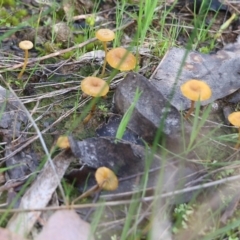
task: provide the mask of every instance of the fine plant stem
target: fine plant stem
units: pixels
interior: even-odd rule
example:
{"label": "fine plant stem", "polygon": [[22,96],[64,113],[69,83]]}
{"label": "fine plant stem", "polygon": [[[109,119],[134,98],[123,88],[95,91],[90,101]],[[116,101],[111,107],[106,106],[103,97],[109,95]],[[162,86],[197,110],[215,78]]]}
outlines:
{"label": "fine plant stem", "polygon": [[194,109],[194,105],[195,101],[191,101],[191,105],[190,108],[187,113],[185,117],[185,119],[188,119],[190,115],[193,111]]}
{"label": "fine plant stem", "polygon": [[[127,12],[125,11],[126,5],[126,0],[121,0],[123,1],[116,1],[116,26],[118,27],[122,25],[123,21],[124,12]],[[113,47],[115,47],[121,45],[120,39],[121,39],[122,32],[120,31],[116,31],[115,36],[115,41],[114,39]]]}
{"label": "fine plant stem", "polygon": [[[39,26],[40,22],[43,9],[43,7],[41,7],[39,14],[39,16],[37,22],[37,29]],[[37,30],[36,32],[36,37],[37,35]]]}
{"label": "fine plant stem", "polygon": [[73,205],[78,201],[84,198],[86,198],[92,194],[92,193],[98,191],[96,190],[100,189],[98,185],[94,185],[94,186],[90,188],[90,189],[83,193],[78,197],[72,201],[71,205]]}
{"label": "fine plant stem", "polygon": [[136,90],[135,96],[133,102],[128,109],[124,115],[119,125],[116,135],[116,139],[122,139],[123,136],[126,130],[127,126],[129,122],[134,109],[141,95],[141,91],[140,93],[138,87]]}
{"label": "fine plant stem", "polygon": [[24,72],[26,68],[28,60],[28,50],[25,50],[25,54],[24,63],[22,69],[17,78],[20,79],[21,79]]}
{"label": "fine plant stem", "polygon": [[238,129],[238,141],[235,147],[237,149],[239,149],[240,145],[240,126]]}
{"label": "fine plant stem", "polygon": [[107,43],[106,42],[102,42],[103,44],[104,51],[105,53],[104,62],[101,75],[99,76],[103,77],[105,72],[107,62],[106,58],[107,54]]}
{"label": "fine plant stem", "polygon": [[88,115],[84,118],[83,122],[84,124],[88,123],[93,116],[94,112],[96,108],[96,104],[94,102],[94,105],[92,105],[91,109]]}
{"label": "fine plant stem", "polygon": [[231,17],[222,25],[221,26],[218,32],[215,36],[215,39],[221,36],[222,32],[231,25],[233,21],[237,18],[237,14],[235,13],[233,13]]}
{"label": "fine plant stem", "polygon": [[[141,202],[151,202],[157,198],[165,198],[170,197],[189,192],[197,190],[206,189],[211,187],[236,181],[236,180],[240,180],[240,175],[234,175],[234,176],[223,178],[219,180],[212,181],[208,183],[204,183],[199,185],[188,187],[181,189],[164,193],[160,195],[154,196],[148,196],[141,199],[137,199],[135,198],[128,200],[114,201],[110,201],[102,203],[103,202],[97,203],[93,203],[95,204],[89,203],[85,204],[73,205],[71,207],[76,209],[80,209],[92,207],[98,208],[96,207],[113,206],[117,206],[125,204],[130,204],[133,202],[137,202],[138,205],[140,201]],[[62,209],[69,209],[69,205],[64,205],[60,206],[54,206],[42,208],[24,209],[9,209],[9,213],[20,212],[41,211],[57,210]],[[4,212],[7,210],[3,209],[0,209],[0,213]]]}

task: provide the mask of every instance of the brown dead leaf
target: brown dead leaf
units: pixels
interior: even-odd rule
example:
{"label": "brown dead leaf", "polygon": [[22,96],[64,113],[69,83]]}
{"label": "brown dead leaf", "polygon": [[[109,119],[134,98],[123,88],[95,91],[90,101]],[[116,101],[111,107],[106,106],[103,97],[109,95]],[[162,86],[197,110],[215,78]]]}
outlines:
{"label": "brown dead leaf", "polygon": [[11,239],[18,240],[26,240],[26,239],[14,233],[13,233],[7,229],[1,228],[0,229],[0,239],[3,240],[13,240]]}
{"label": "brown dead leaf", "polygon": [[42,231],[35,240],[48,240],[53,239],[64,240],[68,239],[69,240],[94,240],[94,238],[91,233],[89,223],[86,222],[80,219],[80,217],[76,214],[74,210],[60,210],[56,212],[49,218],[49,219],[47,223],[44,227]]}

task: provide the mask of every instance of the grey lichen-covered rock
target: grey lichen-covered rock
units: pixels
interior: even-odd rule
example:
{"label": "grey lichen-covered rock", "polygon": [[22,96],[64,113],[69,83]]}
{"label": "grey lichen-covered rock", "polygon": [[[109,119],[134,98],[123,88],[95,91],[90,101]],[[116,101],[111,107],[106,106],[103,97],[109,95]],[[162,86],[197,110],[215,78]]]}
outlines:
{"label": "grey lichen-covered rock", "polygon": [[[147,183],[147,187],[153,187],[153,191],[158,183],[163,192],[170,192],[179,189],[184,188],[185,184],[191,184],[203,174],[200,170],[203,170],[202,166],[197,164],[193,164],[182,159],[167,159],[154,154],[148,149],[142,146],[133,144],[122,140],[117,140],[113,138],[103,137],[85,139],[81,141],[78,141],[69,136],[69,139],[72,153],[80,160],[80,163],[92,168],[96,169],[103,166],[107,167],[114,171],[121,180],[118,188],[116,192],[126,192],[134,190],[136,187],[141,189],[141,181],[140,179],[144,177],[144,172],[148,171]],[[182,194],[178,199],[175,198],[174,201],[189,201],[192,197],[192,193]]]}
{"label": "grey lichen-covered rock", "polygon": [[[117,131],[122,120],[122,117],[118,115],[112,115],[108,120],[108,122],[106,123],[101,124],[96,130],[96,132],[97,136],[106,137],[111,137],[115,138],[116,137]],[[144,145],[144,143],[140,137],[129,129],[127,127],[122,137],[123,140],[130,142],[135,144]]]}
{"label": "grey lichen-covered rock", "polygon": [[98,168],[102,166],[108,167],[117,173],[120,177],[127,176],[132,174],[136,174],[136,172],[140,172],[144,170],[144,162],[142,161],[144,154],[141,148],[134,144],[121,140],[117,140],[114,138],[103,137],[91,138],[86,139],[82,141],[77,141],[70,136],[69,139],[72,153],[80,159],[81,163],[93,168]]}
{"label": "grey lichen-covered rock", "polygon": [[[129,73],[125,78],[118,86],[115,92],[114,99],[114,111],[115,111],[121,114],[125,113],[133,102],[137,89],[142,92],[131,117],[128,127],[130,129],[141,137],[145,140],[149,142],[153,141],[159,128],[161,129],[161,139],[165,139],[167,147],[174,151],[178,148],[182,141],[181,115],[176,108],[172,106],[158,90],[152,85],[150,81],[143,76],[139,74],[135,73]],[[185,135],[187,136],[188,128],[186,122],[184,126]]]}
{"label": "grey lichen-covered rock", "polygon": [[202,105],[205,105],[216,100],[224,97],[234,92],[240,88],[240,73],[239,75],[240,67],[240,60],[239,56],[240,50],[240,43],[238,43],[227,45],[223,50],[219,51],[215,54],[203,54],[193,51],[187,51],[186,49],[172,48],[166,55],[150,78],[151,82],[171,103],[174,106],[178,109],[184,110],[190,108],[190,101],[181,94],[180,87],[185,82],[190,79],[196,79],[205,81],[212,88],[212,97],[208,100],[201,102]]}

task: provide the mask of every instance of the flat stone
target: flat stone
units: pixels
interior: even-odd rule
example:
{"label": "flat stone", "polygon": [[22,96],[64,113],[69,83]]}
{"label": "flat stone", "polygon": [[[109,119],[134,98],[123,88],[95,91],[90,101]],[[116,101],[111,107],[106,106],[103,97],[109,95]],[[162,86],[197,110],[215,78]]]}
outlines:
{"label": "flat stone", "polygon": [[190,108],[190,100],[186,99],[181,93],[180,86],[188,80],[191,79],[196,79],[205,81],[212,89],[212,97],[208,100],[201,102],[202,106],[224,97],[227,96],[240,88],[240,56],[239,58],[240,50],[240,41],[237,43],[228,45],[223,49],[214,54],[202,54],[195,51],[187,51],[186,49],[176,48],[169,49],[169,51],[160,63],[156,70],[150,78],[151,83],[171,102],[171,104],[179,110],[184,110]]}
{"label": "flat stone", "polygon": [[[137,89],[142,93],[136,105],[129,122],[128,127],[130,129],[146,141],[151,143],[154,139],[159,127],[161,128],[161,139],[165,139],[167,147],[175,152],[175,151],[182,142],[182,130],[181,125],[182,123],[181,116],[178,110],[170,104],[168,100],[164,97],[162,93],[157,90],[150,81],[143,76],[139,74],[135,73],[129,73],[122,82],[118,85],[114,95],[114,111],[124,115],[134,101],[134,99]],[[189,126],[186,121],[184,125],[185,136],[189,130]]]}
{"label": "flat stone", "polygon": [[[115,138],[120,124],[122,119],[122,117],[118,115],[112,115],[114,116],[110,116],[107,123],[104,123],[99,126],[96,130],[96,132],[97,136],[102,137],[110,137]],[[122,137],[123,140],[130,142],[135,144],[144,145],[144,142],[140,139],[138,135],[131,131],[131,130],[127,128],[124,133]]]}
{"label": "flat stone", "polygon": [[116,140],[115,138],[101,137],[90,138],[78,141],[71,137],[69,137],[70,146],[72,151],[74,155],[80,159],[81,163],[96,169],[102,166],[108,167],[114,171],[120,176],[128,176],[137,172],[141,172],[144,168],[144,163],[140,160],[143,156],[142,148],[137,147],[140,145],[132,144],[126,141],[122,140]]}
{"label": "flat stone", "polygon": [[[121,140],[117,140],[113,138],[103,137],[88,138],[81,141],[78,141],[71,137],[69,137],[70,144],[72,153],[79,159],[81,164],[96,169],[103,166],[111,169],[118,176],[120,180],[118,189],[114,192],[122,193],[134,190],[136,188],[141,190],[141,178],[143,178],[147,168],[148,175],[147,176],[147,182],[146,186],[155,188],[157,186],[161,187],[162,192],[170,192],[175,190],[184,188],[185,184],[200,183],[193,180],[198,179],[204,172],[201,164],[194,164],[181,159],[166,159],[150,152],[150,150],[142,146],[134,144]],[[174,202],[184,201],[182,202],[188,201],[193,197],[192,192],[186,194],[182,194],[174,199]],[[161,184],[158,185],[159,176],[161,176]]]}

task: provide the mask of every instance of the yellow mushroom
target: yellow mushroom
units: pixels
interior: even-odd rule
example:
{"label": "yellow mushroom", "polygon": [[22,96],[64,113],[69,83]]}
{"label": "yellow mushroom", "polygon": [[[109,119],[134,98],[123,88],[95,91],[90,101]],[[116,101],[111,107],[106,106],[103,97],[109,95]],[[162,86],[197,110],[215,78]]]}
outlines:
{"label": "yellow mushroom", "polygon": [[107,95],[107,94],[109,90],[109,85],[102,79],[97,77],[89,76],[91,77],[87,77],[81,81],[81,90],[88,95],[94,97],[98,97]]}
{"label": "yellow mushroom", "polygon": [[87,197],[93,193],[101,190],[113,191],[117,189],[118,187],[118,179],[114,172],[108,168],[106,167],[100,167],[96,170],[95,174],[95,178],[97,182],[97,184],[92,187],[77,198],[71,203],[73,204],[79,200]]}
{"label": "yellow mushroom", "polygon": [[112,67],[121,71],[128,71],[134,69],[136,66],[137,61],[135,56],[132,53],[125,49],[121,47],[119,47],[111,50],[107,53],[107,57],[106,57],[108,64]]}
{"label": "yellow mushroom", "polygon": [[[90,96],[95,97],[106,96],[109,90],[109,86],[107,83],[107,82],[100,78],[91,76],[90,77],[86,77],[86,78],[82,80],[81,85],[81,90],[86,94]],[[86,117],[83,121],[83,123],[87,123],[91,118],[95,109],[95,105],[93,105],[91,111]]]}
{"label": "yellow mushroom", "polygon": [[203,81],[198,80],[194,79],[190,79],[192,80],[189,80],[183,84],[182,84],[180,88],[183,95],[187,98],[191,100],[191,106],[185,117],[187,119],[193,111],[195,102],[199,100],[199,101],[203,101],[208,99],[211,97],[212,93],[211,89],[208,84]]}
{"label": "yellow mushroom", "polygon": [[101,76],[104,76],[106,66],[107,60],[106,62],[107,48],[107,42],[111,41],[115,38],[115,34],[112,30],[108,29],[99,29],[96,33],[96,38],[102,42],[103,46],[105,52],[104,63],[102,70]]}
{"label": "yellow mushroom", "polygon": [[118,187],[118,179],[114,173],[113,171],[106,167],[99,167],[95,173],[95,178],[100,188],[105,190],[112,191],[116,190]]}
{"label": "yellow mushroom", "polygon": [[70,144],[67,136],[60,136],[57,140],[56,146],[62,149],[66,149],[70,148]]}
{"label": "yellow mushroom", "polygon": [[238,127],[238,142],[235,147],[237,149],[239,148],[240,144],[240,112],[234,112],[232,113],[228,116],[228,118],[229,122],[233,125],[237,127]]}
{"label": "yellow mushroom", "polygon": [[17,78],[20,79],[21,79],[22,76],[25,70],[27,64],[28,58],[28,50],[32,49],[33,47],[33,43],[31,41],[25,40],[23,42],[22,40],[19,44],[19,48],[20,48],[25,51],[24,63],[22,69]]}

